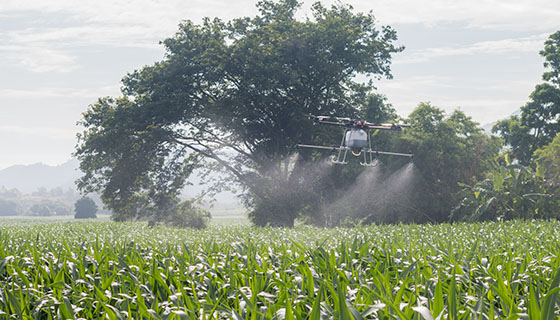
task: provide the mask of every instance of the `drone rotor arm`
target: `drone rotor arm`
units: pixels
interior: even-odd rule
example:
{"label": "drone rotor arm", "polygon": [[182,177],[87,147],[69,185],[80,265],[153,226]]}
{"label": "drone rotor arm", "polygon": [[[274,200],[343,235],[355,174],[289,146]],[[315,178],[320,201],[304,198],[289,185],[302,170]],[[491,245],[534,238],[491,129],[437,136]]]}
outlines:
{"label": "drone rotor arm", "polygon": [[310,145],[300,144],[295,145],[299,148],[304,148],[321,149],[325,150],[338,151],[344,149],[339,146],[331,146],[333,147],[326,146]]}
{"label": "drone rotor arm", "polygon": [[412,126],[405,124],[388,123],[385,123],[378,125],[371,124],[367,123],[366,126],[370,129],[390,130],[400,130],[403,128],[408,128]]}
{"label": "drone rotor arm", "polygon": [[332,125],[337,126],[348,126],[348,124],[343,122],[330,121],[322,120],[317,121],[322,124]]}
{"label": "drone rotor arm", "polygon": [[369,129],[384,130],[397,130],[400,128],[393,126],[375,125],[367,125],[365,126]]}

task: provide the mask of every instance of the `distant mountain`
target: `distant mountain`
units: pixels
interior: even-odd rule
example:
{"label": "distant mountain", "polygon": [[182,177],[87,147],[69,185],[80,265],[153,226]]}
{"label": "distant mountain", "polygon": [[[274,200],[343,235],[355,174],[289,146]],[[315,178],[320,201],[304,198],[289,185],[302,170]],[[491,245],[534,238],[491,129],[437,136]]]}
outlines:
{"label": "distant mountain", "polygon": [[499,121],[496,121],[494,122],[482,125],[481,127],[487,135],[488,135],[492,134],[491,129],[492,131],[493,126]]}
{"label": "distant mountain", "polygon": [[[8,189],[17,188],[22,194],[30,194],[41,188],[51,189],[61,187],[65,190],[69,188],[75,190],[76,188],[74,182],[81,176],[81,172],[78,170],[79,166],[79,161],[73,159],[57,166],[51,166],[40,163],[29,165],[16,165],[0,170],[0,187],[4,187]],[[194,184],[184,188],[182,196],[188,198],[197,196],[205,187],[200,185],[200,178],[194,174],[189,180]],[[215,196],[218,203],[238,203],[239,200],[230,192],[223,192]]]}
{"label": "distant mountain", "polygon": [[[497,124],[500,121],[505,119],[500,119],[500,120],[485,124],[480,127],[485,131],[483,132],[489,135],[493,133],[491,131],[493,127],[493,126]],[[519,109],[518,109],[512,113],[509,117],[505,118],[506,119],[510,118],[512,116],[521,114],[521,110]]]}
{"label": "distant mountain", "polygon": [[25,194],[31,193],[41,188],[51,189],[59,187],[66,189],[70,188],[75,189],[74,181],[82,175],[78,169],[79,163],[77,160],[73,159],[57,166],[51,166],[40,163],[29,165],[16,165],[0,170],[0,185],[9,189],[14,188]]}

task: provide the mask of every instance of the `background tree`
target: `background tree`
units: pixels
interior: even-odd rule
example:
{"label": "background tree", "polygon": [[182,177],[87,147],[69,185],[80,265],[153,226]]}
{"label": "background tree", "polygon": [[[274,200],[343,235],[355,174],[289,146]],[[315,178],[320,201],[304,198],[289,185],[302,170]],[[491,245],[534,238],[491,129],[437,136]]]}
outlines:
{"label": "background tree", "polygon": [[171,223],[176,226],[193,228],[198,229],[202,229],[206,228],[211,217],[211,215],[209,211],[200,208],[196,206],[193,200],[188,200],[178,203],[178,209],[175,215],[169,216],[165,218]]}
{"label": "background tree", "polygon": [[526,166],[531,162],[533,154],[536,150],[550,143],[560,131],[560,31],[558,31],[548,37],[545,43],[544,49],[539,52],[545,59],[544,65],[547,70],[542,77],[545,82],[536,86],[534,91],[530,95],[530,100],[525,105],[521,107],[521,114],[499,122],[494,127],[492,131],[499,134],[512,149],[512,156]]}
{"label": "background tree", "polygon": [[16,201],[5,199],[0,198],[0,216],[13,216],[21,214],[21,211]]}
{"label": "background tree", "polygon": [[49,205],[45,202],[40,202],[42,203],[37,203],[32,205],[29,209],[29,214],[33,216],[51,216],[55,214],[55,213]]}
{"label": "background tree", "polygon": [[344,116],[357,116],[367,106],[375,106],[376,98],[371,91],[371,83],[361,84],[355,81],[357,74],[371,78],[391,77],[390,69],[391,55],[403,49],[393,45],[397,34],[389,27],[376,28],[373,14],[354,13],[350,6],[339,4],[328,8],[316,3],[312,9],[312,17],[301,21],[294,17],[300,3],[293,0],[283,0],[278,2],[262,1],[258,3],[259,14],[252,18],[239,18],[228,22],[206,19],[200,26],[188,21],[181,24],[175,37],[163,41],[167,51],[165,60],[127,75],[123,81],[123,98],[102,98],[86,112],[82,121],[85,131],[80,135],[76,153],[84,175],[77,184],[84,192],[101,191],[104,204],[113,211],[116,220],[146,215],[152,212],[167,212],[159,208],[172,205],[191,171],[202,162],[220,167],[229,174],[230,180],[242,185],[253,223],[287,226],[293,225],[294,220],[306,208],[306,203],[305,160],[318,155],[311,153],[296,159],[292,157],[296,143],[323,140],[326,129],[313,127],[308,114],[330,114]]}
{"label": "background tree", "polygon": [[[409,207],[391,206],[382,216],[385,221],[389,222],[404,221],[427,222],[442,222],[449,221],[451,210],[456,204],[456,194],[460,189],[459,183],[470,183],[484,177],[486,173],[493,167],[493,161],[498,154],[502,144],[500,138],[484,135],[479,125],[462,112],[457,110],[447,116],[444,111],[427,103],[423,103],[411,113],[406,121],[413,127],[403,132],[402,136],[395,136],[394,150],[409,151],[414,154],[414,163],[417,171],[415,185],[409,194],[409,203],[414,204]],[[374,221],[377,216],[373,215]]]}
{"label": "background tree", "polygon": [[544,178],[550,193],[555,194],[560,199],[560,134],[558,134],[551,143],[536,151],[534,156],[538,175]]}
{"label": "background tree", "polygon": [[87,197],[84,197],[76,201],[75,206],[75,219],[90,218],[97,218],[96,214],[98,209],[96,204],[95,203],[91,198]]}

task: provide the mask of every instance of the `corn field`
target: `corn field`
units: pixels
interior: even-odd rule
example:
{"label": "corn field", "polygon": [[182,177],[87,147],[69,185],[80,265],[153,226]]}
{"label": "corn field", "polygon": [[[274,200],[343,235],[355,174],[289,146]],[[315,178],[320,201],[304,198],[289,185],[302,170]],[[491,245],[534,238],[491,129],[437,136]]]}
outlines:
{"label": "corn field", "polygon": [[328,319],[557,319],[560,314],[558,299],[560,288],[560,223],[556,221],[510,221],[495,223],[375,226],[328,229],[305,227],[290,229],[258,228],[247,226],[216,226],[200,231],[160,227],[150,228],[144,223],[76,222],[19,225],[13,223],[0,225],[0,319]]}

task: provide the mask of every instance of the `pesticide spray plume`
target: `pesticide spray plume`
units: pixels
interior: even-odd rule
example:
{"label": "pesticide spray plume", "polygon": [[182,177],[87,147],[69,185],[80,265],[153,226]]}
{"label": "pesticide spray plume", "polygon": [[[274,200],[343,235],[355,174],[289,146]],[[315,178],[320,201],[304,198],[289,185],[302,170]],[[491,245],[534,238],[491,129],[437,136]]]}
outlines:
{"label": "pesticide spray plume", "polygon": [[355,182],[347,189],[342,191],[342,196],[324,205],[320,211],[323,218],[322,224],[326,226],[335,226],[340,224],[345,219],[352,219],[365,209],[366,202],[379,186],[382,179],[384,167],[380,161],[374,166],[369,166],[365,167],[355,180]]}
{"label": "pesticide spray plume", "polygon": [[413,163],[407,163],[384,179],[380,187],[372,193],[371,200],[368,201],[368,215],[365,216],[364,221],[369,222],[377,221],[378,222],[392,222],[402,220],[406,220],[400,218],[406,211],[413,207],[410,197],[414,188],[415,172],[415,167]]}
{"label": "pesticide spray plume", "polygon": [[416,174],[416,169],[413,163],[408,163],[404,165],[396,171],[389,173],[385,173],[386,167],[379,161],[376,166],[365,168],[356,179],[354,184],[345,191],[344,189],[341,197],[323,206],[321,211],[324,218],[323,224],[327,226],[335,226],[346,222],[351,223],[356,223],[360,221],[367,223],[376,222],[390,222],[396,219],[395,215],[399,215],[401,211],[414,206],[410,202],[410,196],[414,188],[414,182]]}
{"label": "pesticide spray plume", "polygon": [[290,201],[290,199],[298,196],[303,191],[309,191],[313,189],[316,184],[320,182],[322,178],[329,175],[333,171],[333,166],[328,158],[324,158],[319,161],[307,161],[296,152],[287,156],[284,161],[272,164],[266,168],[260,168],[259,173],[262,178],[259,185],[262,190],[267,190],[271,192],[277,200],[283,202],[282,197],[286,197],[285,201]]}
{"label": "pesticide spray plume", "polygon": [[349,172],[353,177],[357,172],[350,167],[334,165],[329,157],[323,157],[310,162],[296,152],[285,157],[283,161],[271,163],[269,167],[259,169],[259,189],[268,196],[261,203],[262,210],[270,210],[268,203],[279,205],[282,212],[290,212],[295,215],[302,210],[308,210],[316,223],[328,226],[357,223],[361,221],[366,223],[391,220],[391,215],[398,214],[398,209],[410,204],[402,202],[408,201],[412,183],[416,171],[413,163],[407,163],[396,171],[387,173],[387,167],[378,159],[374,159],[373,166],[364,166],[355,179],[348,177]]}

